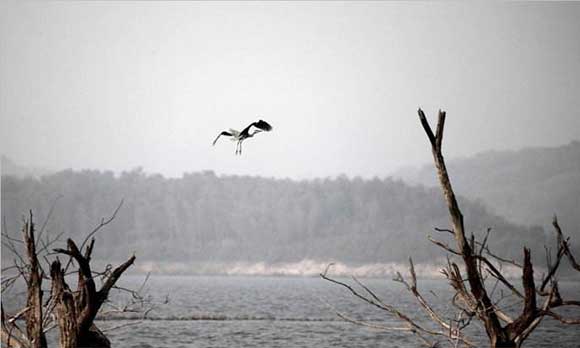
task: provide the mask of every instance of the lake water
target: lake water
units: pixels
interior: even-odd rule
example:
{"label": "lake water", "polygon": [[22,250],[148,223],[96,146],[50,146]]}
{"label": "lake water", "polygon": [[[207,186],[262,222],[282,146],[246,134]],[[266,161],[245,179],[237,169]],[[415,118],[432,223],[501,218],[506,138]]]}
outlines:
{"label": "lake water", "polygon": [[[316,277],[167,276],[151,278],[146,286],[150,295],[161,300],[168,296],[169,303],[161,306],[150,315],[154,320],[146,320],[135,325],[111,331],[109,335],[115,346],[120,347],[302,347],[416,347],[420,344],[412,335],[402,332],[384,332],[344,322],[335,313],[336,309],[358,319],[370,320],[376,323],[401,326],[389,316],[356,299],[345,289]],[[538,330],[529,338],[526,347],[545,347],[556,343],[561,347],[580,347],[580,326],[563,326],[547,318]],[[423,317],[414,300],[400,284],[387,279],[364,279],[364,283],[372,289],[387,303],[395,304],[402,310],[418,318]],[[420,280],[419,284],[425,294],[439,310],[446,310],[444,299],[449,297],[447,282],[442,281]],[[574,293],[580,298],[579,283],[562,283],[562,293]],[[144,277],[130,277],[125,279],[126,285],[136,287]],[[120,325],[124,322],[109,321],[99,323],[103,328]],[[484,333],[479,325],[473,324],[473,334]]]}
{"label": "lake water", "polygon": [[[149,279],[145,289],[155,300],[163,302],[166,297],[170,300],[149,313],[147,320],[98,320],[97,325],[103,329],[129,325],[106,332],[115,347],[153,347],[157,348],[216,347],[313,347],[320,348],[353,347],[419,347],[420,343],[410,334],[403,332],[384,332],[341,321],[334,312],[338,310],[355,318],[369,320],[377,324],[396,325],[396,321],[384,313],[356,299],[345,289],[316,277],[254,277],[232,276],[154,276]],[[526,347],[545,347],[552,344],[561,347],[580,347],[580,326],[563,326],[550,319],[546,319],[527,341]],[[387,303],[393,304],[413,317],[421,318],[422,314],[403,286],[388,279],[364,279],[363,281]],[[426,297],[440,310],[446,310],[446,299],[449,295],[445,281],[420,280],[419,285]],[[138,288],[144,276],[125,276],[119,285],[127,287]],[[578,283],[561,283],[563,294],[575,294],[580,299],[580,288]],[[479,325],[474,323],[470,332],[476,335],[484,332]],[[116,302],[122,303],[124,299],[116,298]],[[580,311],[576,311],[576,317],[580,317]]]}

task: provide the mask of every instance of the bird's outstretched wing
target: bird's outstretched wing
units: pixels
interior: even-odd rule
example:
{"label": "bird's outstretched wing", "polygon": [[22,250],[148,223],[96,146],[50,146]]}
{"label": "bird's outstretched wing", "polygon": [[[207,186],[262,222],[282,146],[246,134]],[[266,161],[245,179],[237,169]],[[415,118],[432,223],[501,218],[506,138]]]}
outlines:
{"label": "bird's outstretched wing", "polygon": [[215,145],[220,136],[224,135],[225,136],[233,136],[233,134],[230,134],[232,133],[226,131],[222,131],[215,139],[212,144],[213,145]]}
{"label": "bird's outstretched wing", "polygon": [[250,132],[250,128],[253,126],[257,128],[261,131],[271,131],[273,127],[268,123],[267,122],[260,119],[259,121],[251,123],[251,124],[241,131],[243,132],[239,133],[244,136],[248,136]]}
{"label": "bird's outstretched wing", "polygon": [[253,125],[258,128],[264,131],[270,131],[272,130],[272,126],[268,123],[267,122],[260,119],[258,122],[254,122]]}

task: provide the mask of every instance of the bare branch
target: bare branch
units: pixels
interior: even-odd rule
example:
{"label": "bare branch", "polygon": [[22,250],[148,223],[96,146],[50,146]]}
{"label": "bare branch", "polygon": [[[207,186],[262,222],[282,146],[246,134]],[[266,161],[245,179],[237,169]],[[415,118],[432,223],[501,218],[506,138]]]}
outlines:
{"label": "bare branch", "polygon": [[434,239],[429,235],[428,237],[429,241],[430,241],[448,252],[455,255],[461,256],[461,253],[451,248],[451,247],[444,243]]}
{"label": "bare branch", "polygon": [[444,127],[446,113],[444,111],[440,110],[439,109],[438,116],[438,120],[436,132],[436,142],[435,146],[440,152],[442,148],[442,143]]}
{"label": "bare branch", "polygon": [[[442,326],[446,330],[438,331],[428,329],[418,324],[408,316],[393,306],[385,303],[371,290],[357,279],[353,276],[353,280],[371,297],[368,297],[360,293],[351,286],[343,282],[331,278],[327,275],[329,266],[324,273],[320,274],[321,278],[341,286],[349,290],[355,296],[367,303],[387,312],[403,322],[407,327],[406,331],[413,333],[429,346],[431,346],[435,343],[426,339],[424,335],[437,336],[441,336],[450,339],[458,339],[467,345],[473,345],[458,332],[451,330],[451,337],[449,331],[450,326],[444,322]],[[369,326],[367,323],[355,320],[337,311],[337,315],[345,320],[365,326]],[[430,308],[424,299],[423,300],[428,309]],[[431,309],[434,316],[439,316]],[[414,274],[414,266],[412,269],[411,273]],[[416,277],[413,283],[416,284]],[[406,284],[410,287],[413,285]]]}
{"label": "bare branch", "polygon": [[454,235],[454,232],[452,230],[448,229],[444,229],[435,227],[434,230],[438,232],[446,232],[452,234],[450,235]]}
{"label": "bare branch", "polygon": [[108,297],[108,294],[110,290],[125,270],[131,266],[134,262],[135,258],[134,254],[131,258],[121,265],[114,270],[107,279],[99,291],[98,295],[101,300],[103,300]]}
{"label": "bare branch", "polygon": [[112,222],[116,217],[117,214],[121,208],[124,202],[124,199],[122,199],[116,208],[111,216],[106,220],[103,219],[98,226],[93,229],[85,238],[81,244],[80,249],[82,250],[88,240],[101,229],[105,226]]}
{"label": "bare branch", "polygon": [[553,221],[552,223],[555,229],[557,235],[558,243],[564,250],[564,254],[567,256],[570,263],[575,270],[580,271],[580,265],[575,259],[575,258],[569,248],[568,244],[568,240],[564,238],[563,234],[560,227],[556,216],[554,216]]}
{"label": "bare branch", "polygon": [[424,113],[420,107],[418,110],[419,118],[420,116],[420,121],[424,129],[433,148],[437,147],[436,146],[436,139],[434,134],[433,133]]}
{"label": "bare branch", "polygon": [[2,304],[1,309],[1,326],[0,335],[1,341],[5,343],[7,347],[22,348],[27,348],[31,347],[30,342],[27,337],[21,329],[17,326],[15,322],[17,318],[30,309],[27,307],[22,311],[18,313],[10,319],[7,319]]}
{"label": "bare branch", "polygon": [[56,203],[57,203],[59,199],[63,197],[63,195],[59,194],[53,201],[50,207],[49,211],[41,228],[38,235],[38,239],[40,242],[43,233],[49,221],[52,216],[55,206],[56,208]]}
{"label": "bare branch", "polygon": [[417,288],[417,282],[416,275],[413,263],[411,258],[409,258],[409,269],[411,277],[411,283],[408,283],[401,274],[397,272],[397,276],[394,280],[401,283],[405,285],[408,291],[412,293],[419,303],[421,307],[428,316],[435,322],[441,326],[443,330],[449,331],[449,337],[453,339],[454,338],[460,338],[461,334],[460,332],[453,330],[452,326],[445,321],[427,302]]}
{"label": "bare branch", "polygon": [[545,315],[549,316],[565,324],[572,325],[580,325],[580,319],[569,319],[562,316],[552,311],[546,310],[548,311],[543,311],[542,314]]}
{"label": "bare branch", "polygon": [[516,295],[521,298],[525,297],[510,283],[494,265],[488,260],[485,257],[477,255],[476,258],[481,261],[485,263],[491,275],[497,279],[503,284],[507,287]]}

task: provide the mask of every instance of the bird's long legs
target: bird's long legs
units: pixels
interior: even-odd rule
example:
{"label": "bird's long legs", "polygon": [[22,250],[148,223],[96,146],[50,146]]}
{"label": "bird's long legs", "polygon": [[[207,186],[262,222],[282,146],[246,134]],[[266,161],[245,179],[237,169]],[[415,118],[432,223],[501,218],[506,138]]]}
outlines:
{"label": "bird's long legs", "polygon": [[241,155],[242,151],[242,141],[238,141],[236,145],[236,149],[235,154],[237,155]]}

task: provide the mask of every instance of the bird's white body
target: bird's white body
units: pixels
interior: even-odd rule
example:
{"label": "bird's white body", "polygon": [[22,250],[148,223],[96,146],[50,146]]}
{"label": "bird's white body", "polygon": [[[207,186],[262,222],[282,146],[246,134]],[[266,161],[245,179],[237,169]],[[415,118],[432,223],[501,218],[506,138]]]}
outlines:
{"label": "bird's white body", "polygon": [[229,136],[232,141],[237,142],[236,150],[235,154],[241,154],[242,150],[242,142],[246,139],[253,137],[257,133],[265,131],[271,131],[273,126],[262,120],[258,120],[260,121],[254,122],[241,131],[236,130],[230,128],[229,131],[223,131],[217,136],[213,142],[214,146],[221,135]]}
{"label": "bird's white body", "polygon": [[229,139],[232,141],[237,141],[239,140],[240,132],[238,130],[232,129],[230,127],[229,131],[232,135],[233,136]]}

